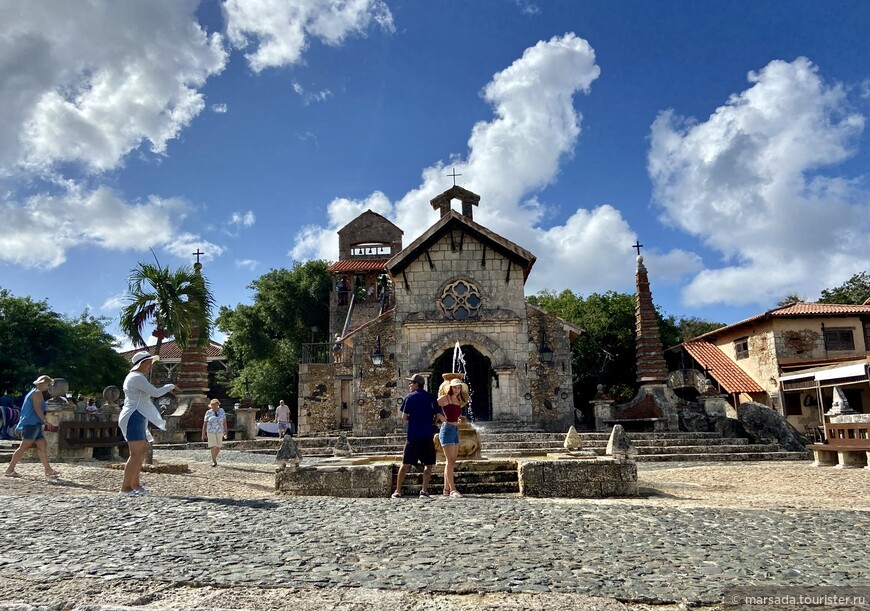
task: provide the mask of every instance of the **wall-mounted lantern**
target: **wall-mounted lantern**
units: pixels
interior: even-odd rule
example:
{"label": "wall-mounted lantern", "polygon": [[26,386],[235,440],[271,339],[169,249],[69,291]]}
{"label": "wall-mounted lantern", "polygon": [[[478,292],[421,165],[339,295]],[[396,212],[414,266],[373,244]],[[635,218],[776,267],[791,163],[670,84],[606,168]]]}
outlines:
{"label": "wall-mounted lantern", "polygon": [[542,339],[541,346],[539,351],[540,357],[542,362],[546,363],[548,366],[552,366],[554,353],[548,344],[546,332],[542,330]]}
{"label": "wall-mounted lantern", "polygon": [[383,365],[384,361],[384,355],[382,351],[380,338],[381,337],[377,336],[376,343],[375,347],[371,355],[372,362],[374,366],[379,367]]}

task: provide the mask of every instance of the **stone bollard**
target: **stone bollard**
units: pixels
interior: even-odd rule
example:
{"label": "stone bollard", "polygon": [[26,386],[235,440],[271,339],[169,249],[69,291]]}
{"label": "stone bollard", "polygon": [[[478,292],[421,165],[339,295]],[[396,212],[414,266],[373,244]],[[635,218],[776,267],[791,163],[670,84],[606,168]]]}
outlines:
{"label": "stone bollard", "polygon": [[301,452],[293,439],[292,435],[285,435],[282,441],[276,456],[276,463],[278,471],[286,469],[293,471],[297,470],[300,463],[303,457]]}
{"label": "stone bollard", "polygon": [[350,443],[345,432],[341,432],[336,443],[332,449],[334,457],[350,457],[353,453]]}
{"label": "stone bollard", "polygon": [[571,452],[579,450],[582,446],[582,439],[573,425],[569,429],[563,444],[563,446],[567,451]]}
{"label": "stone bollard", "polygon": [[622,425],[616,424],[613,428],[606,450],[606,455],[612,456],[615,460],[627,460],[632,458],[637,454],[637,450],[624,430]]}

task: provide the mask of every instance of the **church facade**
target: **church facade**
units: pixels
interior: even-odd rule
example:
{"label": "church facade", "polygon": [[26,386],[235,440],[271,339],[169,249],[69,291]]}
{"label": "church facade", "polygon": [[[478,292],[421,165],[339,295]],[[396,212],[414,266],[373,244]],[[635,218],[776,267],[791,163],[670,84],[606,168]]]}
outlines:
{"label": "church facade", "polygon": [[[571,344],[583,330],[525,302],[524,286],[535,262],[535,255],[474,221],[473,208],[479,204],[479,196],[456,185],[430,201],[441,217],[424,233],[403,249],[401,229],[373,211],[365,212],[339,231],[339,260],[329,268],[335,281],[330,303],[330,334],[334,339],[327,358],[304,358],[299,370],[299,434],[310,435],[345,429],[358,436],[391,434],[403,426],[398,408],[407,392],[406,378],[419,373],[427,379],[427,389],[435,395],[445,373],[462,371],[472,393],[468,416],[477,423],[503,429],[566,431],[574,421],[571,357]],[[461,204],[461,213],[451,208],[457,199]]]}

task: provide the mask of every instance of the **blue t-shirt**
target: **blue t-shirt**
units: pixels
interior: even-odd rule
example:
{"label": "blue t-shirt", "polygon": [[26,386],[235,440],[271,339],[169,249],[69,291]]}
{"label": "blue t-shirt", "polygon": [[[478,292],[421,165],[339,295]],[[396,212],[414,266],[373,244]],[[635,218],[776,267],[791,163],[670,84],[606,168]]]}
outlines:
{"label": "blue t-shirt", "polygon": [[417,390],[407,395],[400,410],[409,416],[408,424],[407,437],[409,441],[432,438],[433,434],[432,428],[434,416],[443,412],[434,399],[429,393],[423,390]]}

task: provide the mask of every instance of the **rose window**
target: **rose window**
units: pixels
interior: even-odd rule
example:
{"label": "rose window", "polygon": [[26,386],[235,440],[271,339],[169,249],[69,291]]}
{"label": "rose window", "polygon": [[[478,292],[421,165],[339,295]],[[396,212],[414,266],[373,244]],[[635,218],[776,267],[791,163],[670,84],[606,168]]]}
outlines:
{"label": "rose window", "polygon": [[477,287],[467,281],[459,280],[448,285],[444,290],[438,303],[447,318],[458,320],[465,320],[477,316],[482,301]]}

